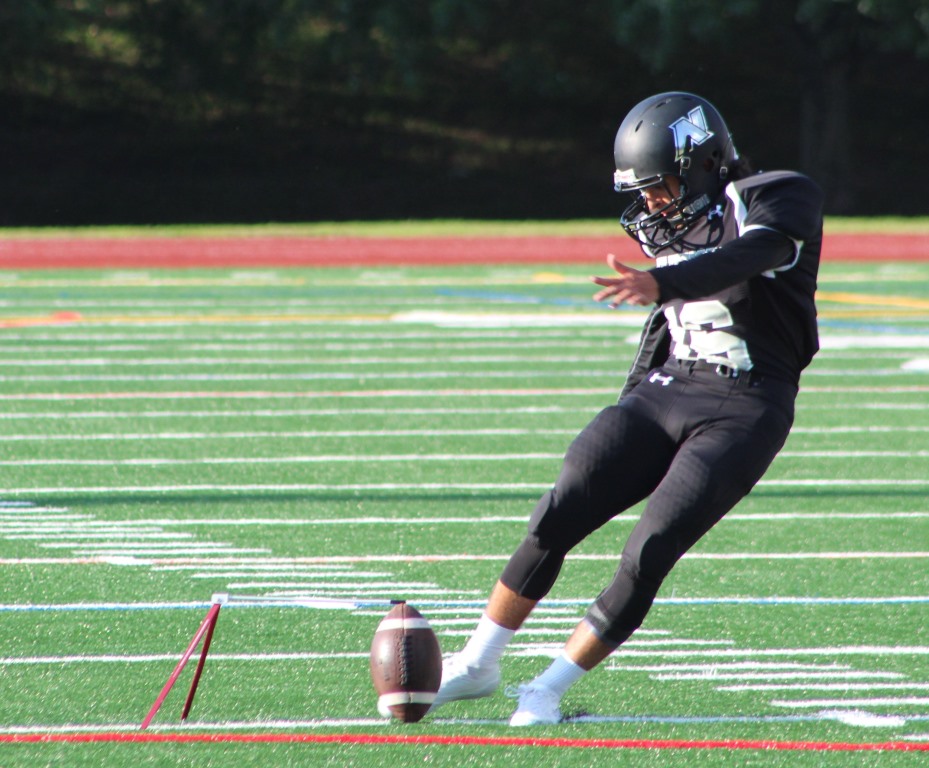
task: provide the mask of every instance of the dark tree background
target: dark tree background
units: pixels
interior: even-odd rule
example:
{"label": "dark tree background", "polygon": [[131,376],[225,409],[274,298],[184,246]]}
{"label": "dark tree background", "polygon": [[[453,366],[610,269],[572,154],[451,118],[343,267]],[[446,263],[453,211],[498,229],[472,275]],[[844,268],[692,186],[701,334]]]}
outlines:
{"label": "dark tree background", "polygon": [[830,214],[926,214],[923,174],[929,162],[929,0],[591,0],[581,3],[545,0],[5,0],[0,9],[0,225],[286,221],[445,217],[524,218],[615,216],[623,202],[611,191],[613,133],[627,110],[643,97],[662,90],[692,90],[712,100],[726,116],[740,149],[760,168],[794,168],[812,174],[826,189]]}

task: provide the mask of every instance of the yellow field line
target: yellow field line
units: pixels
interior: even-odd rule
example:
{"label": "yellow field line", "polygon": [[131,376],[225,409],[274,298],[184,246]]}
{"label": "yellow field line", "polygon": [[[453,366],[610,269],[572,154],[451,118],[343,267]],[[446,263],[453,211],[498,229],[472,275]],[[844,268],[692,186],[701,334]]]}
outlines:
{"label": "yellow field line", "polygon": [[113,288],[204,287],[259,287],[304,286],[309,282],[306,278],[194,278],[132,278],[91,279],[43,278],[9,279],[0,279],[0,288],[49,288],[72,287]]}
{"label": "yellow field line", "polygon": [[[260,278],[134,278],[80,279],[54,278],[0,278],[0,288],[150,288],[177,287],[270,287],[311,285],[315,287],[352,287],[369,284],[373,278],[362,275],[357,277],[339,278]],[[516,286],[576,282],[586,282],[586,277],[568,275],[552,272],[539,272],[530,276],[510,275],[483,277],[442,276],[430,277],[417,277],[378,275],[376,279],[378,284],[391,287],[437,287],[476,286]]]}
{"label": "yellow field line", "polygon": [[817,292],[817,300],[846,304],[859,304],[884,307],[901,307],[905,308],[929,310],[929,300],[909,297],[895,296],[884,296],[844,292],[822,292]]}
{"label": "yellow field line", "polygon": [[239,314],[140,316],[120,315],[86,316],[68,312],[44,316],[0,318],[0,327],[17,327],[72,324],[93,325],[120,324],[225,324],[280,323],[288,322],[299,323],[388,322],[393,315],[389,313],[371,314]]}
{"label": "yellow field line", "polygon": [[894,318],[926,318],[926,311],[916,310],[847,310],[827,311],[820,310],[817,316],[821,319],[835,319]]}

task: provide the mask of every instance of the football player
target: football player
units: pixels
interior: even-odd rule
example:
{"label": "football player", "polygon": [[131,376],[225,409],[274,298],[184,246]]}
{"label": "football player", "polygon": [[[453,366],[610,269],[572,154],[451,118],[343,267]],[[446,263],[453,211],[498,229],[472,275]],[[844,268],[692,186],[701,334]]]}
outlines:
{"label": "football player", "polygon": [[600,288],[593,298],[612,304],[654,305],[618,402],[602,410],[568,447],[559,476],[531,513],[527,534],[505,567],[465,648],[444,661],[441,688],[431,711],[450,701],[488,696],[500,685],[500,660],[508,642],[553,585],[570,549],[618,514],[646,499],[644,511],[625,542],[614,578],[594,600],[557,659],[540,675],[512,692],[519,702],[510,722],[514,727],[560,722],[560,700],[569,687],[623,644],[643,622],[665,577],[679,559],[754,487],[784,444],[792,424],[800,375],[819,348],[814,297],[822,238],[822,192],[804,175],[787,171],[754,173],[740,156],[722,116],[708,100],[682,91],[654,95],[635,106],[621,123],[614,142],[615,190],[633,195],[620,220],[623,227],[655,264],[648,270],[633,269],[608,256],[613,275],[592,279]]}

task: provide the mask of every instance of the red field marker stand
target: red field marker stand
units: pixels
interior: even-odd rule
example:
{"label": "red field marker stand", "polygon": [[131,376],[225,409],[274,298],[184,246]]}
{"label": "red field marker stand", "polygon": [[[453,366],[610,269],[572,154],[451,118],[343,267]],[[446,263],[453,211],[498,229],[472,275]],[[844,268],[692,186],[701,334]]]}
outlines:
{"label": "red field marker stand", "polygon": [[161,691],[141,725],[142,731],[148,727],[196,649],[199,643],[203,640],[203,644],[197,666],[181,715],[181,722],[186,721],[201,677],[221,607],[227,600],[227,595],[213,595],[211,607],[208,612],[183,655]]}
{"label": "red field marker stand", "polygon": [[203,643],[197,667],[181,715],[181,722],[186,721],[201,677],[220,610],[223,605],[234,605],[260,607],[299,607],[321,609],[350,610],[393,605],[391,600],[359,600],[318,597],[289,597],[242,595],[232,595],[224,592],[212,595],[210,608],[176,667],[168,679],[141,725],[142,731],[148,727],[192,656],[202,639]]}

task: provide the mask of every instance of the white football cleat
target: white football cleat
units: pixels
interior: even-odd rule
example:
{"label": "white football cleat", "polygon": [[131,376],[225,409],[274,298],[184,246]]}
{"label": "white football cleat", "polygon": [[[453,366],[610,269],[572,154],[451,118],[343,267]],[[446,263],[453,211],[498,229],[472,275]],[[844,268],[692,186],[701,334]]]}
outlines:
{"label": "white football cleat", "polygon": [[427,714],[433,714],[438,707],[451,701],[481,698],[491,695],[499,685],[502,677],[498,663],[487,667],[477,667],[469,666],[460,658],[459,654],[454,654],[443,660],[441,685]]}
{"label": "white football cleat", "polygon": [[527,683],[507,690],[507,695],[518,700],[518,705],[509,722],[510,726],[519,727],[537,725],[549,725],[556,724],[562,721],[562,715],[560,711],[560,695],[548,687],[534,683]]}

